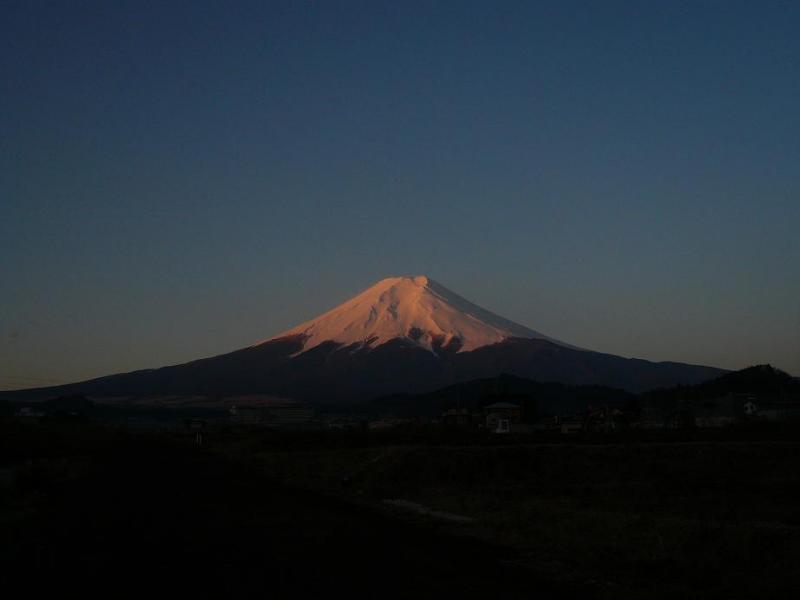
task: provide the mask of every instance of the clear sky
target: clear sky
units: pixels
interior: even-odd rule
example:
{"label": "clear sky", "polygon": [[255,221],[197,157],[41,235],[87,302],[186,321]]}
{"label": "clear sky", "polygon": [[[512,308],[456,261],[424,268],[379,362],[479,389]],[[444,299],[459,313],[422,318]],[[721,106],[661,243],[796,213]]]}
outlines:
{"label": "clear sky", "polygon": [[233,350],[311,318],[387,275],[423,273],[490,310],[572,344],[621,355],[737,368],[766,361],[800,376],[800,1],[412,2],[40,2],[2,2],[0,17],[0,389],[71,381],[109,373],[174,363]]}

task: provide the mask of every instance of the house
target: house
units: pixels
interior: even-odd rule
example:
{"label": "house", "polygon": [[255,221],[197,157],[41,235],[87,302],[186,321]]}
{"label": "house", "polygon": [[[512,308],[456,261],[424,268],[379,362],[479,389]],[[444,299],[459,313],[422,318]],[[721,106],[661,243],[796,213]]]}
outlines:
{"label": "house", "polygon": [[582,419],[568,419],[562,421],[560,425],[560,432],[563,434],[575,434],[583,432],[585,428],[585,421]]}
{"label": "house", "polygon": [[16,416],[20,418],[37,418],[46,416],[46,413],[42,411],[29,406],[24,406],[17,409]]}
{"label": "house", "polygon": [[746,404],[744,408],[745,413],[749,416],[760,420],[776,422],[795,420],[800,420],[800,403],[796,402],[766,401],[762,401],[755,399]]}
{"label": "house", "polygon": [[745,404],[753,399],[747,395],[737,394],[728,394],[728,395],[696,402],[693,407],[694,425],[701,428],[718,428],[727,427],[743,420],[745,416]]}
{"label": "house", "polygon": [[627,427],[628,419],[622,410],[617,407],[611,406],[607,405],[595,407],[590,406],[585,414],[584,429],[588,431],[603,433],[611,433]]}
{"label": "house", "polygon": [[441,423],[446,426],[465,427],[470,427],[473,423],[473,415],[467,408],[452,408],[443,412],[441,418]]}
{"label": "house", "polygon": [[186,418],[184,421],[184,426],[187,432],[193,435],[196,445],[202,445],[203,441],[203,435],[207,424],[205,420],[194,418]]}
{"label": "house", "polygon": [[508,433],[512,431],[513,424],[521,424],[521,410],[519,405],[507,402],[498,402],[484,406],[485,424],[487,430],[494,433]]}
{"label": "house", "polygon": [[762,421],[781,422],[800,418],[800,403],[787,400],[779,400],[751,394],[739,393],[732,393],[725,396],[716,398],[699,403],[694,409],[696,427],[724,427],[745,421]]}

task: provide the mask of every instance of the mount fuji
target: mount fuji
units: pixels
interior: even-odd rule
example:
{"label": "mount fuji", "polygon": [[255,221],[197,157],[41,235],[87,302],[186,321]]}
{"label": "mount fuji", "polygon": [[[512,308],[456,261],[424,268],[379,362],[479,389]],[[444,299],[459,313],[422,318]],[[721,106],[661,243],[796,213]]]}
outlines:
{"label": "mount fuji", "polygon": [[95,397],[195,396],[214,397],[260,393],[322,403],[365,400],[385,394],[425,392],[454,383],[506,373],[545,382],[606,385],[636,391],[680,384],[693,384],[716,377],[724,371],[711,367],[631,359],[582,349],[511,321],[472,303],[425,276],[385,278],[349,300],[318,317],[261,342],[233,352],[183,364],[108,376],[69,385],[3,393],[15,397],[49,397],[66,394],[83,394]]}
{"label": "mount fuji", "polygon": [[348,301],[314,319],[287,331],[272,339],[277,339],[298,335],[304,338],[303,350],[309,350],[327,341],[331,341],[347,346],[374,348],[395,339],[406,339],[418,346],[437,353],[469,351],[514,337],[547,340],[563,346],[568,345],[499,316],[472,303],[425,276],[395,277],[383,279]]}

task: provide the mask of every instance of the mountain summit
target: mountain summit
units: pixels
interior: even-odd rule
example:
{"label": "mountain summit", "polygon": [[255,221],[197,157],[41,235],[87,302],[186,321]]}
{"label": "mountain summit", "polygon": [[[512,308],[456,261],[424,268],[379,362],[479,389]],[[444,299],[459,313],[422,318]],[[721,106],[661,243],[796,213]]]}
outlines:
{"label": "mountain summit", "polygon": [[486,345],[498,343],[512,337],[547,340],[560,345],[571,347],[538,332],[503,318],[470,302],[424,275],[412,277],[395,277],[383,279],[344,303],[314,319],[270,339],[280,339],[298,335],[304,338],[304,352],[330,341],[346,346],[376,347],[395,339],[406,339],[427,350],[470,351]]}

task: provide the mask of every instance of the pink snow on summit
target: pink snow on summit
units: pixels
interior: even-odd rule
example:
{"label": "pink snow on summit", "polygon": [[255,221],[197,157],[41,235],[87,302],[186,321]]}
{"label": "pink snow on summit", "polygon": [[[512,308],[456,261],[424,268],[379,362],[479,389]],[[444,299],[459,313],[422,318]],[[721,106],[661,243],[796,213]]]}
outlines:
{"label": "pink snow on summit", "polygon": [[381,280],[355,297],[314,319],[297,326],[271,339],[303,334],[306,338],[303,352],[331,340],[343,345],[361,344],[373,348],[396,338],[404,338],[428,350],[449,345],[459,351],[468,351],[512,337],[544,339],[564,346],[568,345],[499,316],[472,303],[425,276],[394,277]]}

